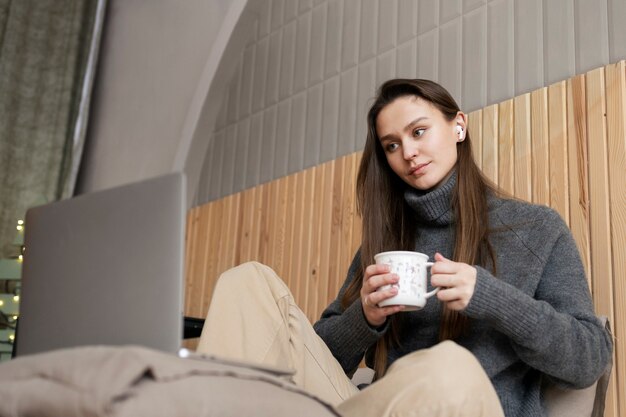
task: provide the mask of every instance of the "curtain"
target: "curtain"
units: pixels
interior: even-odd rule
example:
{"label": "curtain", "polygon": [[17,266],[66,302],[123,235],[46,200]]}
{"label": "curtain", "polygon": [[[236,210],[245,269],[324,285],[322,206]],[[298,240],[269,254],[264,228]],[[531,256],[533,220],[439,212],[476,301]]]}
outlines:
{"label": "curtain", "polygon": [[11,244],[15,236],[17,220],[22,218],[29,207],[72,196],[78,164],[82,151],[93,75],[102,25],[105,0],[0,0],[0,257],[9,256],[14,249]]}

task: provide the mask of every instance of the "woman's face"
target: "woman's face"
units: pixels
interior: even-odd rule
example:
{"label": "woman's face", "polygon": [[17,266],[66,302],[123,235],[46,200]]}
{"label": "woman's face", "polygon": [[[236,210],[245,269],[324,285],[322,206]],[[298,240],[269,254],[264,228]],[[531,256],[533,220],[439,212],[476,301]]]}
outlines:
{"label": "woman's face", "polygon": [[406,183],[419,190],[427,190],[439,185],[448,179],[451,174],[457,160],[457,144],[464,133],[459,134],[456,126],[461,126],[465,133],[466,129],[466,116],[460,111],[452,121],[446,120],[442,112],[429,102],[419,97],[411,96],[404,96],[396,99],[381,110],[376,120],[376,131],[391,169]]}

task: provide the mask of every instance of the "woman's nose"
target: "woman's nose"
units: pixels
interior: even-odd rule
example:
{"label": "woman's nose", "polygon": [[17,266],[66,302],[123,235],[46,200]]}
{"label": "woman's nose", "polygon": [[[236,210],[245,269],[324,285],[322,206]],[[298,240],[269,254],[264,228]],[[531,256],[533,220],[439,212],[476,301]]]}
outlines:
{"label": "woman's nose", "polygon": [[413,144],[409,144],[408,146],[403,146],[403,155],[406,160],[410,160],[416,157],[419,153],[417,145]]}

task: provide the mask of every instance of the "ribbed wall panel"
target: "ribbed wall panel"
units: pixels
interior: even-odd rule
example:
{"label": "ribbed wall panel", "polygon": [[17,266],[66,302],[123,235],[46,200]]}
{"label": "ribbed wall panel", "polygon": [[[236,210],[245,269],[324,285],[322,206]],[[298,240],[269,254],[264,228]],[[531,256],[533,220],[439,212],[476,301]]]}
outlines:
{"label": "ribbed wall panel", "polygon": [[320,161],[327,161],[333,159],[336,154],[339,116],[340,90],[340,82],[339,75],[329,79],[324,83],[323,92],[323,119],[321,127],[320,152],[319,157]]}
{"label": "ribbed wall panel", "polygon": [[314,85],[324,80],[325,65],[324,60],[325,56],[326,40],[327,14],[327,3],[322,3],[314,8],[312,14],[312,24],[311,43],[308,85]]}
{"label": "ribbed wall panel", "polygon": [[265,101],[265,107],[270,106],[278,102],[279,88],[281,56],[282,36],[282,32],[279,30],[272,33],[269,40],[269,51],[267,73]]}
{"label": "ribbed wall panel", "polygon": [[288,170],[289,143],[290,135],[291,105],[291,100],[288,99],[280,102],[278,106],[277,125],[275,144],[275,160],[273,165],[274,167],[274,178],[278,178],[287,174]]}
{"label": "ribbed wall panel", "polygon": [[262,138],[260,137],[262,143],[260,155],[260,182],[265,182],[273,180],[273,168],[275,156],[276,126],[277,106],[275,105],[265,110],[264,114]]}
{"label": "ribbed wall panel", "polygon": [[[399,44],[414,39],[417,35],[417,2],[413,0],[398,0],[398,12],[397,29],[398,33],[397,41]],[[389,28],[389,30],[393,30],[395,28]]]}
{"label": "ribbed wall panel", "polygon": [[292,173],[301,170],[304,165],[304,140],[306,124],[306,105],[307,101],[305,92],[302,92],[293,97],[291,109],[291,125],[289,139],[289,148],[288,173]]}
{"label": "ribbed wall panel", "polygon": [[357,99],[357,68],[354,67],[340,74],[340,95],[339,118],[339,133],[337,147],[337,155],[343,155],[349,153],[351,149],[356,149],[355,142],[356,134],[355,134],[357,115],[355,103]]}
{"label": "ribbed wall panel", "polygon": [[245,178],[247,170],[248,154],[248,144],[250,129],[250,118],[246,118],[237,124],[237,136],[234,148],[236,148],[234,177],[233,186],[233,190],[241,190],[245,188]]}
{"label": "ribbed wall panel", "polygon": [[376,59],[374,58],[359,65],[358,72],[358,90],[356,106],[356,144],[355,149],[362,149],[365,143],[366,133],[366,121],[364,115],[366,115],[368,108],[368,103],[371,103],[371,98],[373,97],[376,86]]}
{"label": "ribbed wall panel", "polygon": [[379,55],[395,47],[396,45],[396,39],[398,24],[398,7],[397,0],[380,0],[378,7],[379,8],[378,15],[379,20],[378,25],[378,53]]}
{"label": "ribbed wall panel", "polygon": [[407,78],[414,77],[416,72],[416,65],[417,41],[415,37],[403,43],[397,48],[396,61],[396,73],[398,78]]}
{"label": "ribbed wall panel", "polygon": [[321,159],[319,157],[322,125],[323,85],[318,83],[307,92],[307,102],[306,123],[304,147],[304,168],[317,165]]}
{"label": "ribbed wall panel", "polygon": [[273,31],[278,29],[282,26],[283,22],[283,14],[285,6],[285,0],[272,0],[271,11],[271,30]]}
{"label": "ribbed wall panel", "polygon": [[376,0],[361,0],[360,23],[359,59],[359,63],[375,57],[377,53],[377,47],[378,1]]}
{"label": "ribbed wall panel", "polygon": [[325,70],[324,77],[329,78],[339,73],[341,68],[341,48],[342,30],[343,8],[343,0],[329,0],[328,5],[327,26],[325,31],[326,35],[325,58]]}
{"label": "ribbed wall panel", "polygon": [[626,56],[626,24],[623,23],[626,22],[626,1],[622,0],[609,0],[608,15],[609,37],[609,56],[610,62],[616,62]]}
{"label": "ribbed wall panel", "polygon": [[[486,107],[626,57],[626,1],[619,0],[249,0],[255,5],[244,12],[255,14],[254,24],[245,27],[246,46],[240,53],[240,61],[232,71],[232,80],[223,99],[223,106],[211,131],[201,132],[211,144],[208,148],[202,180],[198,190],[196,205],[362,149],[365,138],[365,115],[377,86],[390,77],[435,79],[448,89],[466,112]],[[229,144],[212,143],[221,140]]]}
{"label": "ribbed wall panel", "polygon": [[543,22],[544,40],[544,56],[543,58],[545,63],[544,72],[545,83],[550,84],[564,79],[574,73],[575,69],[574,18],[574,4],[572,0],[557,0],[544,3],[544,18]]}
{"label": "ribbed wall panel", "polygon": [[[515,92],[514,53],[514,9],[512,0],[496,0],[488,4],[487,11],[487,48],[486,52],[487,70],[487,104],[493,104],[514,96]],[[467,56],[470,51],[464,51]]]}

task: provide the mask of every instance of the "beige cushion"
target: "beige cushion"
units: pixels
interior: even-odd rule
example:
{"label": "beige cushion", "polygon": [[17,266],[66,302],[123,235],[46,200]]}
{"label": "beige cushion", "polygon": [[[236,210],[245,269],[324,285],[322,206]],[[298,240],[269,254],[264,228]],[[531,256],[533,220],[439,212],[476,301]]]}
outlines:
{"label": "beige cushion", "polygon": [[[547,385],[543,387],[543,393],[548,411],[549,417],[602,417],[604,413],[606,394],[613,362],[610,362],[598,381],[591,386],[587,388],[579,390],[569,390],[560,388],[554,385]],[[611,335],[610,325],[607,317],[601,315],[600,319],[609,333]]]}

